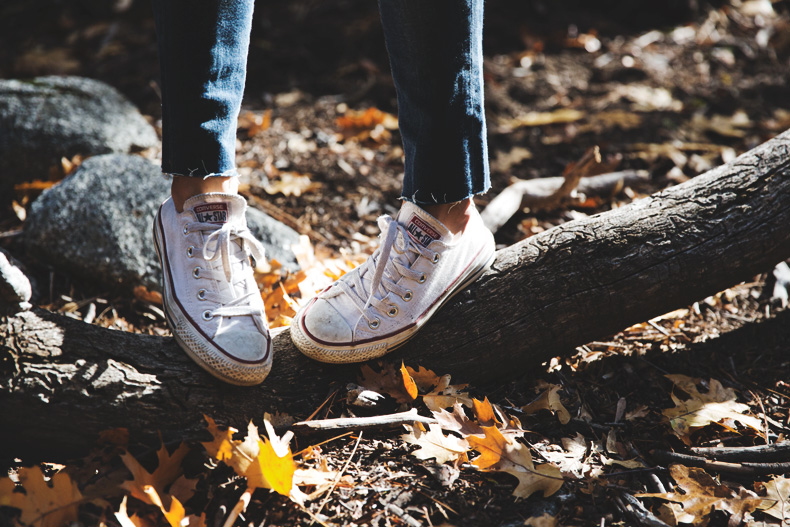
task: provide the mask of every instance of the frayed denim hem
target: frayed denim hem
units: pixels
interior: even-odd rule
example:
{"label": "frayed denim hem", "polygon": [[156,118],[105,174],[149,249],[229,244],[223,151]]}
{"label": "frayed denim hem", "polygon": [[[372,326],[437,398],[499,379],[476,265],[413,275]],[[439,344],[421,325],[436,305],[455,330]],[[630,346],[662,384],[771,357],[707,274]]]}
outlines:
{"label": "frayed denim hem", "polygon": [[214,173],[204,174],[196,174],[197,170],[191,170],[188,174],[175,172],[167,172],[163,171],[162,175],[164,178],[169,180],[173,178],[173,176],[190,177],[206,179],[213,177],[239,177],[240,175],[236,169],[226,171]]}
{"label": "frayed denim hem", "polygon": [[402,195],[399,199],[403,201],[407,201],[417,205],[431,205],[455,203],[477,196],[487,193],[491,187],[489,183],[486,188],[478,192],[471,192],[457,198],[455,197],[449,197],[446,193],[441,196],[437,196],[433,194],[430,195],[431,200],[417,199],[417,193],[415,193],[410,196]]}

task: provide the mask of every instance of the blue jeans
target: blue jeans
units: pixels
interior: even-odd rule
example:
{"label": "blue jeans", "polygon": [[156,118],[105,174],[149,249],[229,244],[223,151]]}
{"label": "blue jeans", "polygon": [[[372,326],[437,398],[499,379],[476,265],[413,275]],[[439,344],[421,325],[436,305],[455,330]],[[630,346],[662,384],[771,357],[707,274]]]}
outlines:
{"label": "blue jeans", "polygon": [[[398,101],[399,124],[405,152],[405,172],[402,197],[419,204],[451,203],[486,191],[490,187],[483,96],[482,51],[483,0],[378,0]],[[160,54],[163,124],[163,173],[200,177],[235,175],[235,143],[237,120],[243,94],[254,0],[153,0]]]}

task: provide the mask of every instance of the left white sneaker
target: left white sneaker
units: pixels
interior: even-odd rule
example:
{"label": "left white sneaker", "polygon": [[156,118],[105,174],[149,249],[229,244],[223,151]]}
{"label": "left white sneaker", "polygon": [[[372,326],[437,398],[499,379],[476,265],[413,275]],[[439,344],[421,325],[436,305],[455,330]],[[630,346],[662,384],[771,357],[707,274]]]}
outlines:
{"label": "left white sneaker", "polygon": [[360,266],[343,276],[300,310],[291,324],[291,338],[302,353],[321,362],[340,363],[359,362],[379,357],[401,345],[414,335],[444,303],[483,274],[493,261],[495,249],[493,235],[483,224],[479,214],[474,214],[462,234],[454,235],[440,222],[417,205],[405,201],[396,219],[384,215],[377,220],[382,231],[380,248]]}

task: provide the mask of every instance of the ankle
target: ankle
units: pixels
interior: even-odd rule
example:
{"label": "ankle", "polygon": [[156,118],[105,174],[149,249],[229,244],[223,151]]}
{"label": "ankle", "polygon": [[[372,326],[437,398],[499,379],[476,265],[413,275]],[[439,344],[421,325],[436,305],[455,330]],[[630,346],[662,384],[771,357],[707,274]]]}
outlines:
{"label": "ankle", "polygon": [[454,234],[462,233],[467,225],[469,220],[477,211],[472,198],[468,198],[458,202],[443,204],[421,204],[420,207],[442,223],[449,230]]}
{"label": "ankle", "polygon": [[201,194],[212,192],[220,192],[228,194],[238,194],[238,178],[234,177],[229,177],[213,176],[205,179],[198,177],[173,176],[171,187],[171,195],[177,212],[183,212],[183,206],[185,201],[191,197]]}

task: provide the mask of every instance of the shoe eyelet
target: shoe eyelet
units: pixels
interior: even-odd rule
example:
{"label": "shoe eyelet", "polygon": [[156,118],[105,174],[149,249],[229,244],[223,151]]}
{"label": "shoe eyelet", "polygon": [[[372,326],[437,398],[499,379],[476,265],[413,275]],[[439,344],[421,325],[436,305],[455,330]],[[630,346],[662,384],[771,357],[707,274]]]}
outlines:
{"label": "shoe eyelet", "polygon": [[397,316],[398,312],[398,307],[394,305],[393,304],[387,313],[387,314],[389,317],[393,317]]}
{"label": "shoe eyelet", "polygon": [[194,255],[194,246],[189,246],[187,249],[186,253],[189,258],[192,258]]}
{"label": "shoe eyelet", "polygon": [[192,274],[195,279],[196,277],[196,279],[200,277],[200,272],[201,268],[199,267],[195,267],[192,273]]}
{"label": "shoe eyelet", "polygon": [[403,300],[407,302],[411,300],[413,298],[413,294],[411,290],[407,290],[403,296],[402,297]]}
{"label": "shoe eyelet", "polygon": [[206,298],[206,296],[207,290],[203,289],[201,289],[197,292],[197,296],[198,300],[204,301]]}
{"label": "shoe eyelet", "polygon": [[426,281],[427,276],[423,273],[418,280],[418,283],[422,284],[423,283]]}
{"label": "shoe eyelet", "polygon": [[183,230],[183,234],[188,236],[189,232],[188,226],[185,225]]}
{"label": "shoe eyelet", "polygon": [[432,263],[436,264],[439,260],[439,254],[437,253],[435,253],[432,260]]}
{"label": "shoe eyelet", "polygon": [[207,310],[202,313],[202,318],[207,321],[209,321],[213,319],[214,315],[208,310]]}
{"label": "shoe eyelet", "polygon": [[380,326],[380,322],[381,322],[379,318],[374,318],[373,320],[368,322],[368,324],[370,328],[375,330],[376,329]]}

